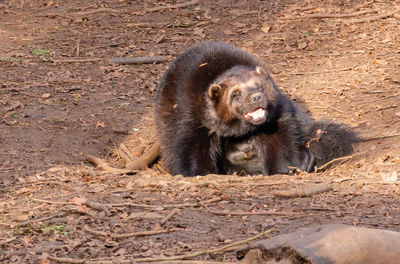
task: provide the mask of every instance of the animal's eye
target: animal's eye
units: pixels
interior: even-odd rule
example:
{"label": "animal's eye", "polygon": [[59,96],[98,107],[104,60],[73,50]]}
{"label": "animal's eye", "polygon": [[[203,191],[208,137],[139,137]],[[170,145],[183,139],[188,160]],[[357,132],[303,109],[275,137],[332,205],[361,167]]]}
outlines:
{"label": "animal's eye", "polygon": [[257,83],[256,86],[258,90],[263,90],[264,88],[264,87],[263,83]]}
{"label": "animal's eye", "polygon": [[239,90],[235,90],[237,91],[232,92],[231,97],[232,100],[234,100],[238,99],[240,95],[240,91]]}

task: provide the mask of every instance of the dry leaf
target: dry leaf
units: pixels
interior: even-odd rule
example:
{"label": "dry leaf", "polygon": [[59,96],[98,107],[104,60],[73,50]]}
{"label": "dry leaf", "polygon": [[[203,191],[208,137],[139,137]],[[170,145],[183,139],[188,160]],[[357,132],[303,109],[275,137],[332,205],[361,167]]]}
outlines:
{"label": "dry leaf", "polygon": [[269,33],[269,32],[271,28],[271,26],[265,25],[261,28],[261,32],[262,31],[265,33]]}
{"label": "dry leaf", "polygon": [[79,197],[75,197],[71,199],[70,202],[71,202],[79,206],[80,206],[88,201],[87,200],[86,198]]}
{"label": "dry leaf", "polygon": [[105,127],[105,123],[103,122],[97,122],[96,124],[96,128],[100,127],[104,128]]}

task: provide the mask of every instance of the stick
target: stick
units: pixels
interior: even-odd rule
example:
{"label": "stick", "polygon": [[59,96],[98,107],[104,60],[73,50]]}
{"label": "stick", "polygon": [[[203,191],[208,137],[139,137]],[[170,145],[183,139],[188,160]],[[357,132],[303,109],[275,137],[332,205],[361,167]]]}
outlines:
{"label": "stick", "polygon": [[74,59],[55,60],[52,60],[53,63],[81,63],[90,62],[103,61],[106,59],[100,58],[76,58]]}
{"label": "stick", "polygon": [[[31,223],[41,222],[52,219],[53,218],[59,217],[63,215],[59,213],[57,213],[55,214],[41,218],[37,219],[28,220],[18,224],[18,226],[25,226]],[[37,199],[32,199],[35,200]]]}
{"label": "stick", "polygon": [[128,156],[129,160],[130,161],[134,160],[134,156],[132,156],[131,152],[128,150],[124,143],[121,143],[120,145],[120,149]]}
{"label": "stick", "polygon": [[350,159],[354,157],[365,153],[366,152],[362,152],[360,153],[356,153],[352,155],[336,158],[330,161],[315,169],[315,172],[321,171],[325,169],[330,165],[336,162],[341,161],[345,161]]}
{"label": "stick", "polygon": [[336,72],[345,71],[349,71],[353,69],[354,68],[345,68],[341,69],[337,69],[324,71],[314,72],[299,72],[285,73],[277,74],[278,76],[283,75],[305,75],[320,74]]}
{"label": "stick", "polygon": [[291,20],[301,19],[318,18],[340,18],[353,17],[366,14],[372,13],[376,13],[379,11],[375,9],[370,9],[368,10],[363,10],[356,12],[352,13],[340,14],[329,14],[317,13],[306,16],[295,17],[293,18],[288,18]]}
{"label": "stick", "polygon": [[112,63],[119,64],[147,64],[163,62],[167,61],[172,57],[168,56],[152,56],[148,57],[143,57],[123,58],[113,58],[110,60]]}
{"label": "stick", "polygon": [[332,186],[328,184],[317,184],[313,185],[308,185],[302,188],[294,188],[287,190],[278,190],[273,192],[274,196],[277,197],[291,198],[296,197],[305,197],[326,192],[332,190]]}
{"label": "stick", "polygon": [[80,39],[77,40],[76,49],[76,57],[79,57],[80,53]]}
{"label": "stick", "polygon": [[169,214],[160,221],[160,225],[162,226],[165,225],[166,222],[179,211],[178,208],[174,208]]}
{"label": "stick", "polygon": [[52,201],[35,198],[32,198],[32,201],[34,201],[38,202],[51,204],[64,205],[76,205],[75,203],[69,202],[68,202]]}
{"label": "stick", "polygon": [[137,171],[126,169],[122,169],[114,168],[108,165],[108,164],[105,160],[95,157],[96,156],[87,155],[86,158],[87,161],[95,165],[100,169],[100,170],[105,171],[113,172],[119,174],[133,174],[137,172]]}
{"label": "stick", "polygon": [[17,239],[17,237],[12,237],[10,238],[3,240],[5,241],[0,241],[0,246],[3,245],[7,244]]}
{"label": "stick", "polygon": [[139,158],[129,163],[126,167],[129,170],[143,170],[146,168],[159,157],[160,153],[160,145],[158,142],[154,143],[152,147]]}
{"label": "stick", "polygon": [[169,5],[158,7],[150,8],[145,10],[145,13],[151,12],[162,11],[160,10],[171,9],[175,9],[184,7],[188,7],[188,6],[197,4],[200,1],[198,0],[194,0],[184,3],[182,3],[174,5]]}
{"label": "stick", "polygon": [[356,23],[369,22],[385,18],[392,16],[400,11],[400,9],[397,9],[397,10],[390,12],[389,13],[376,16],[372,16],[367,18],[353,19],[355,20],[341,21],[344,22],[346,24],[352,24]]}
{"label": "stick", "polygon": [[161,206],[164,208],[173,208],[190,207],[194,207],[204,205],[215,202],[223,200],[222,199],[221,197],[217,197],[215,198],[214,198],[207,200],[196,203],[192,203],[178,204],[167,205]]}
{"label": "stick", "polygon": [[389,138],[396,137],[400,136],[400,133],[394,133],[396,134],[388,135],[373,137],[365,137],[357,139],[356,142],[364,142],[383,139]]}
{"label": "stick", "polygon": [[209,254],[219,253],[227,251],[232,247],[244,244],[263,236],[273,231],[275,229],[270,229],[250,238],[235,242],[229,244],[221,247],[219,248],[212,249],[190,253],[185,255],[168,257],[150,258],[135,259],[136,262],[149,262],[162,261],[179,260],[186,259],[198,256],[200,255]]}
{"label": "stick", "polygon": [[84,11],[73,13],[73,15],[83,16],[93,14],[108,12],[111,13],[120,13],[119,10],[114,9],[110,8],[99,8],[97,9],[88,11]]}
{"label": "stick", "polygon": [[6,111],[4,112],[9,112],[17,109],[23,107],[23,104],[19,101],[15,101],[13,104],[8,107],[7,106],[4,110]]}
{"label": "stick", "polygon": [[[113,264],[117,263],[122,264],[131,264],[137,262],[137,261],[133,259],[117,260],[108,260],[111,258],[98,258],[94,260],[80,259],[65,258],[50,256],[46,257],[50,260],[62,263],[66,263],[79,264],[83,263],[88,264]],[[176,261],[163,261],[162,264],[234,264],[238,262],[219,262],[209,261],[197,260],[199,261],[193,260],[189,260],[187,261],[183,260],[180,260]]]}
{"label": "stick", "polygon": [[320,13],[312,14],[308,16],[303,17],[305,18],[343,18],[352,17],[365,14],[372,13],[377,13],[378,11],[374,9],[370,9],[372,10],[364,10],[352,13],[338,14],[326,14]]}
{"label": "stick", "polygon": [[[63,263],[79,264],[84,263],[94,263],[92,262],[88,262],[84,259],[80,259],[64,258],[60,257],[48,256],[47,259],[58,262]],[[110,264],[114,263],[111,260]],[[128,263],[126,262],[119,262],[122,263]],[[108,263],[106,262],[101,262],[104,263]]]}
{"label": "stick", "polygon": [[162,234],[168,233],[172,231],[175,231],[182,230],[181,228],[163,229],[159,230],[143,231],[131,233],[117,234],[109,233],[101,231],[98,231],[91,228],[87,225],[84,225],[84,230],[88,232],[96,235],[118,239],[133,237],[148,236]]}
{"label": "stick", "polygon": [[[118,207],[131,206],[136,207],[153,209],[162,208],[162,209],[171,208],[194,207],[204,205],[222,200],[221,196],[207,200],[198,202],[198,203],[173,204],[167,205],[152,205],[133,203],[123,203],[105,204],[101,204],[93,202],[85,202],[84,204],[96,210],[104,210],[105,207]],[[33,201],[44,203],[62,205],[75,205],[77,204],[71,202],[53,201],[35,198],[32,198]]]}
{"label": "stick", "polygon": [[234,215],[238,216],[253,215],[269,215],[288,216],[297,215],[297,213],[285,212],[267,211],[250,212],[240,211],[234,211],[236,212],[228,211],[218,211],[210,210],[207,212],[217,215]]}

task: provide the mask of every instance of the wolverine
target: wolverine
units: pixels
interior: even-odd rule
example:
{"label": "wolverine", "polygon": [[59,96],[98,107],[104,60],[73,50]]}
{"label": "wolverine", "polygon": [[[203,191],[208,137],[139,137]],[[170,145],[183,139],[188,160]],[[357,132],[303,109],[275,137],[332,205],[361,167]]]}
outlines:
{"label": "wolverine", "polygon": [[249,54],[232,45],[218,42],[204,42],[187,49],[170,64],[157,89],[154,121],[158,140],[160,144],[161,157],[165,165],[172,174],[181,174],[185,176],[205,175],[211,173],[227,173],[236,167],[237,160],[229,158],[236,153],[243,154],[248,152],[235,149],[241,146],[256,147],[261,151],[268,151],[268,159],[257,160],[250,170],[261,168],[273,172],[287,172],[287,168],[293,166],[310,171],[315,162],[313,155],[306,146],[307,132],[303,127],[304,117],[294,105],[278,88],[261,62]]}

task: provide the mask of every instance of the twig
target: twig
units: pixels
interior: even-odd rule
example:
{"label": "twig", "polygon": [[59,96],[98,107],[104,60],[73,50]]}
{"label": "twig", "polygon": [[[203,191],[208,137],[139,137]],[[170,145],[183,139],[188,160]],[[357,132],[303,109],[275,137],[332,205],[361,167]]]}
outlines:
{"label": "twig", "polygon": [[131,152],[128,150],[124,143],[121,143],[119,148],[120,148],[122,152],[124,152],[128,157],[130,162],[131,161],[135,159]]}
{"label": "twig", "polygon": [[108,164],[105,160],[95,157],[91,155],[87,155],[86,158],[87,161],[95,165],[101,170],[106,171],[113,172],[119,174],[133,174],[137,172],[138,171],[127,169],[122,169],[114,168],[108,165]]}
{"label": "twig", "polygon": [[[196,203],[173,204],[167,205],[152,205],[133,203],[121,203],[107,204],[103,204],[92,202],[85,202],[84,204],[94,209],[99,211],[104,210],[105,207],[121,207],[130,206],[144,208],[156,209],[160,208],[164,209],[169,208],[173,208],[194,207],[204,205],[222,200],[221,196],[214,198]],[[33,201],[44,203],[62,205],[75,205],[77,204],[71,202],[53,201],[35,198],[32,198]]]}
{"label": "twig", "polygon": [[145,231],[129,233],[119,234],[108,233],[106,232],[94,230],[87,225],[84,225],[84,230],[88,232],[96,235],[118,239],[133,237],[148,236],[162,234],[168,233],[172,231],[174,231],[183,230],[180,228],[165,229],[157,230]]}
{"label": "twig", "polygon": [[400,133],[394,133],[396,134],[388,135],[373,137],[361,137],[356,140],[356,142],[365,142],[370,141],[383,139],[395,137],[399,137],[400,135]]}
{"label": "twig", "polygon": [[194,207],[204,205],[215,202],[223,200],[222,199],[221,197],[217,197],[215,198],[214,198],[207,200],[196,203],[192,203],[178,204],[164,205],[161,207],[166,208],[175,208],[190,207]]}
{"label": "twig", "polygon": [[400,9],[397,9],[397,10],[390,12],[389,13],[376,16],[372,16],[367,18],[363,18],[351,20],[343,21],[342,22],[346,24],[352,24],[356,23],[369,22],[385,18],[392,16],[400,11]]}
{"label": "twig", "polygon": [[120,157],[118,158],[121,158],[125,164],[127,164],[131,162],[132,162],[132,160],[130,156],[125,153],[127,152],[125,152],[120,148],[116,148],[115,151],[116,151],[118,156]]}
{"label": "twig", "polygon": [[158,7],[150,8],[145,10],[145,13],[151,12],[155,12],[168,9],[174,9],[186,7],[197,4],[200,1],[198,0],[194,0],[184,3],[182,3],[174,5],[169,5]]}
{"label": "twig", "polygon": [[351,13],[340,14],[320,13],[316,13],[308,15],[295,17],[283,18],[285,20],[292,20],[309,19],[328,18],[344,18],[357,16],[370,13],[377,13],[378,11],[374,9],[370,9],[368,10],[363,10]]}
{"label": "twig", "polygon": [[[113,204],[101,204],[101,206],[114,207],[123,207],[128,206],[144,208],[155,209],[159,208],[163,208],[163,206],[151,205],[144,204],[132,203],[117,203]],[[92,205],[94,205],[98,203],[91,202]]]}
{"label": "twig", "polygon": [[34,201],[38,202],[51,204],[64,205],[76,205],[76,204],[71,202],[67,202],[53,201],[40,199],[36,198],[32,198],[32,201]]}
{"label": "twig", "polygon": [[99,8],[97,9],[88,11],[84,11],[78,12],[71,14],[74,15],[83,16],[92,14],[103,13],[107,12],[112,13],[120,13],[120,11],[115,9],[109,8]]}
{"label": "twig", "polygon": [[[108,260],[111,258],[98,258],[94,260],[80,259],[65,258],[50,256],[46,257],[50,260],[62,263],[81,264],[81,263],[88,264],[113,264],[117,263],[122,264],[131,264],[137,262],[137,261],[133,259],[117,260]],[[163,261],[162,264],[234,264],[238,262],[225,262],[227,261],[221,262],[208,261],[198,260],[199,261],[193,260],[187,260],[189,261],[181,260],[173,260],[169,261]]]}
{"label": "twig", "polygon": [[270,229],[250,238],[235,242],[229,244],[218,248],[201,251],[195,252],[188,254],[179,256],[165,257],[153,258],[149,258],[135,259],[136,262],[151,262],[160,261],[179,260],[186,259],[206,254],[211,254],[224,252],[228,251],[233,247],[247,243],[265,235],[273,231],[275,229]]}
{"label": "twig", "polygon": [[314,195],[326,192],[332,190],[332,186],[328,184],[316,184],[314,185],[308,185],[302,188],[294,188],[287,190],[278,190],[273,192],[274,196],[277,197],[291,198],[296,197],[305,197]]}
{"label": "twig", "polygon": [[288,216],[297,215],[297,213],[287,212],[266,211],[249,212],[241,211],[220,211],[208,210],[207,212],[217,215],[234,215],[238,216],[253,215],[269,215]]}
{"label": "twig", "polygon": [[148,64],[162,62],[168,61],[168,60],[172,58],[169,56],[152,56],[148,57],[143,57],[123,58],[113,58],[110,60],[112,63],[119,64]]}
{"label": "twig", "polygon": [[160,144],[157,142],[152,145],[152,147],[139,158],[129,163],[126,167],[130,170],[142,170],[146,168],[159,157],[160,153]]}
{"label": "twig", "polygon": [[[62,214],[58,213],[48,216],[42,218],[29,220],[21,223],[17,225],[20,226],[25,226],[31,223],[40,222],[52,219],[53,218],[62,216]],[[32,200],[36,200],[35,198]]]}
{"label": "twig", "polygon": [[101,58],[76,58],[74,59],[70,59],[56,60],[52,60],[53,63],[79,63],[92,62],[101,61],[105,61],[105,59]]}
{"label": "twig", "polygon": [[324,71],[314,72],[294,72],[284,73],[276,74],[279,76],[284,75],[307,75],[318,74],[331,73],[335,72],[348,71],[353,70],[353,68],[345,68],[341,69],[337,69]]}
{"label": "twig", "polygon": [[76,57],[79,57],[80,53],[80,39],[77,39],[76,50]]}
{"label": "twig", "polygon": [[15,101],[11,106],[7,107],[3,110],[5,110],[5,112],[9,112],[17,109],[23,107],[23,104],[19,101]]}
{"label": "twig", "polygon": [[[66,263],[77,264],[85,263],[85,264],[89,263],[93,264],[95,262],[88,261],[85,259],[78,259],[66,258],[60,257],[48,256],[47,258],[50,260],[62,263]],[[104,261],[103,261],[100,263],[108,263]],[[111,264],[114,262],[112,261],[108,262]],[[121,263],[129,263],[127,262],[118,262]]]}
{"label": "twig", "polygon": [[17,237],[12,237],[10,238],[3,240],[5,241],[0,241],[0,246],[3,245],[7,244],[17,239]]}
{"label": "twig", "polygon": [[162,226],[166,224],[167,221],[179,211],[178,208],[174,208],[169,214],[160,221],[160,225],[162,225]]}
{"label": "twig", "polygon": [[327,167],[336,162],[342,161],[346,161],[356,156],[364,154],[366,152],[362,152],[360,153],[356,153],[352,155],[341,157],[333,159],[330,161],[324,164],[319,167],[316,168],[315,171],[316,172],[325,170]]}
{"label": "twig", "polygon": [[90,50],[91,49],[97,49],[111,47],[115,47],[120,46],[126,44],[126,42],[121,42],[117,43],[111,43],[97,46],[93,47],[86,48]]}
{"label": "twig", "polygon": [[369,9],[371,10],[362,10],[357,12],[341,14],[326,14],[318,13],[309,15],[304,17],[305,18],[344,18],[357,16],[370,13],[377,13],[378,11],[374,9]]}

